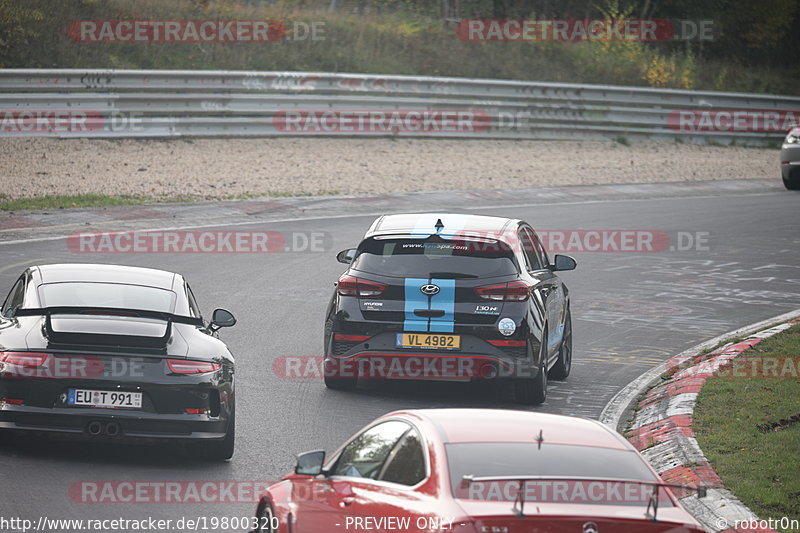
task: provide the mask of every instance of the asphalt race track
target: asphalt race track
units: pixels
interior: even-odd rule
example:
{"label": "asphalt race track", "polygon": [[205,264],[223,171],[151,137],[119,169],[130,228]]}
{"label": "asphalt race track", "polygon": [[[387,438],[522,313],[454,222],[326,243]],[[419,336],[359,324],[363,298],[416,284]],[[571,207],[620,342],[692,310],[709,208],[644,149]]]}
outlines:
{"label": "asphalt race track", "polygon": [[[155,504],[135,503],[81,503],[80,493],[70,495],[69,488],[80,481],[271,481],[291,469],[294,453],[319,448],[331,450],[346,437],[377,416],[395,409],[454,406],[522,408],[498,385],[402,382],[366,385],[354,393],[327,391],[319,379],[291,379],[275,376],[272,363],[277,357],[321,355],[324,311],[335,281],[344,268],[334,258],[336,251],[356,244],[375,216],[339,213],[335,217],[277,222],[257,220],[234,228],[288,232],[328,232],[333,239],[325,253],[303,252],[263,254],[75,254],[62,239],[0,245],[0,285],[4,295],[25,265],[49,262],[108,262],[152,267],[181,272],[188,278],[206,316],[216,307],[227,307],[238,317],[238,326],[220,332],[237,358],[237,450],[230,463],[206,463],[188,458],[181,448],[162,445],[135,447],[0,435],[0,507],[6,516],[64,518],[158,518],[250,516],[254,503]],[[571,291],[575,341],[573,373],[566,382],[550,382],[547,403],[537,409],[548,412],[597,417],[608,400],[626,383],[671,355],[726,331],[800,307],[800,196],[771,185],[744,192],[666,194],[634,199],[593,197],[587,200],[539,202],[534,205],[480,207],[461,205],[470,212],[523,218],[539,230],[654,230],[668,233],[673,247],[685,246],[691,249],[643,253],[632,252],[574,253],[579,269],[561,274]],[[686,244],[701,237],[701,249]],[[458,195],[453,194],[450,205],[459,205]]]}

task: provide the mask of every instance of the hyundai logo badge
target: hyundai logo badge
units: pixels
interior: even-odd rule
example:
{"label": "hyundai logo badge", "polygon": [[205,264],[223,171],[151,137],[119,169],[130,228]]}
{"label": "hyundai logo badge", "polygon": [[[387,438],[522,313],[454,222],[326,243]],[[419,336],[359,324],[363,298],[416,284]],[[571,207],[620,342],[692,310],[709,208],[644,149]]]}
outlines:
{"label": "hyundai logo badge", "polygon": [[440,287],[434,284],[426,284],[422,286],[421,285],[420,290],[423,294],[431,296],[436,294],[440,292]]}
{"label": "hyundai logo badge", "polygon": [[582,532],[585,533],[599,533],[599,529],[596,523],[591,521],[589,522],[585,522],[582,527]]}

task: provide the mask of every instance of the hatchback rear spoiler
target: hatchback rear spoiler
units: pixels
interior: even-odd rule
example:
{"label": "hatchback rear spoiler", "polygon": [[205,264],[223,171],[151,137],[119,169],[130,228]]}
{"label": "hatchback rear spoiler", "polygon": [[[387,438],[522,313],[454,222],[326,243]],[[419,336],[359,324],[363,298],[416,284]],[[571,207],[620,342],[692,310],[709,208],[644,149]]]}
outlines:
{"label": "hatchback rear spoiler", "polygon": [[524,507],[525,503],[524,492],[525,484],[529,482],[554,481],[577,482],[592,482],[634,484],[648,487],[652,487],[653,491],[649,498],[648,504],[645,513],[645,517],[652,521],[657,523],[658,499],[658,492],[660,488],[671,489],[680,489],[695,492],[699,498],[704,498],[707,494],[708,487],[703,485],[691,486],[667,483],[662,481],[654,481],[620,478],[599,478],[579,476],[490,476],[478,477],[471,475],[463,475],[460,487],[467,488],[473,483],[490,482],[510,482],[519,484],[516,497],[512,511],[516,517],[520,518],[524,517]]}

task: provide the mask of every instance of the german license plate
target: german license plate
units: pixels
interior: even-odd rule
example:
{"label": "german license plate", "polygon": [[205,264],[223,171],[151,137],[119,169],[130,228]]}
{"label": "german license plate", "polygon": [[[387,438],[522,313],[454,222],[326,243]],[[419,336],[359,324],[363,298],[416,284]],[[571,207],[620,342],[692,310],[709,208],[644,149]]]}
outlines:
{"label": "german license plate", "polygon": [[413,333],[401,333],[397,335],[397,346],[404,348],[442,349],[456,350],[460,348],[460,335],[446,335],[422,333],[421,334]]}
{"label": "german license plate", "polygon": [[88,390],[84,389],[69,389],[68,394],[67,404],[75,406],[85,406],[109,408],[142,408],[142,393],[136,392],[114,391]]}

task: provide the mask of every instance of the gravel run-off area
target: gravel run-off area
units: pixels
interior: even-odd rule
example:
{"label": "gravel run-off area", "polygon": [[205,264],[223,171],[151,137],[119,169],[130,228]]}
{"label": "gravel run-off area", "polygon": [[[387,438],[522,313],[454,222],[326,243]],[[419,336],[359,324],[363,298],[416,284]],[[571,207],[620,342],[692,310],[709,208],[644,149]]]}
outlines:
{"label": "gravel run-off area", "polygon": [[121,140],[29,138],[1,138],[0,143],[0,193],[8,198],[89,193],[144,196],[159,200],[178,198],[213,199],[255,195],[368,194],[408,191],[466,189],[502,189],[544,186],[660,182],[726,179],[777,179],[780,175],[777,149],[769,149],[648,142],[633,143],[629,146],[614,142],[519,141],[326,138],[305,138]]}

